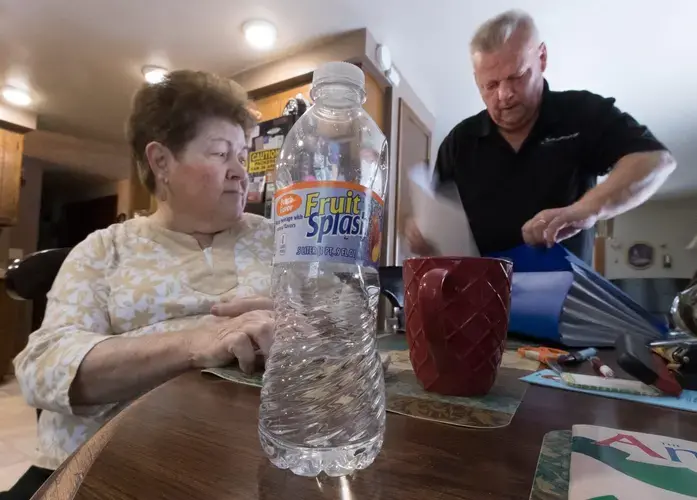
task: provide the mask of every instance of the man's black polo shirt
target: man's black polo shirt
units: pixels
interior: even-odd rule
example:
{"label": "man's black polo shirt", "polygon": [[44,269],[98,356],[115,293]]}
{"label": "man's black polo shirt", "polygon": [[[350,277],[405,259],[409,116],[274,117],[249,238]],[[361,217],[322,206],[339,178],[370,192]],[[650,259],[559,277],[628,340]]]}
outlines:
{"label": "man's black polo shirt", "polygon": [[[439,150],[435,170],[439,184],[455,181],[481,255],[512,248],[523,243],[521,227],[541,210],[571,205],[596,184],[596,178],[609,172],[618,160],[630,153],[667,149],[646,128],[614,106],[615,99],[602,97],[586,91],[552,92],[545,81],[540,114],[530,134],[517,152],[502,137],[486,110],[461,122],[445,138]],[[587,263],[592,259],[594,231],[588,230],[562,243]]]}

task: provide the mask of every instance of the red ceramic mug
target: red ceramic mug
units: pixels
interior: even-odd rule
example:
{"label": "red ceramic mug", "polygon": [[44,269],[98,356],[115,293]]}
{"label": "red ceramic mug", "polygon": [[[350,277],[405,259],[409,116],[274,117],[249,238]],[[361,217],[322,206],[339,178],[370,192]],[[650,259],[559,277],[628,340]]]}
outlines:
{"label": "red ceramic mug", "polygon": [[406,332],[411,362],[417,378],[425,390],[446,395],[475,396],[487,394],[494,383],[502,358],[508,325],[510,305],[512,262],[501,259],[465,257],[429,257],[404,260],[403,269],[405,296]]}

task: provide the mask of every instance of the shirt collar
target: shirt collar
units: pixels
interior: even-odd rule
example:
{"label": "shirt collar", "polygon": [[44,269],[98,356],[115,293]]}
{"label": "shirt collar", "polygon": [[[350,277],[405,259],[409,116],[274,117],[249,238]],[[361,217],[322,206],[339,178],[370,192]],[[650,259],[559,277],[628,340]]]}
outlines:
{"label": "shirt collar", "polygon": [[[556,122],[560,118],[558,108],[553,101],[554,101],[554,96],[550,90],[547,80],[545,78],[543,89],[541,106],[540,107],[540,113],[537,121],[543,124]],[[485,111],[482,117],[481,126],[479,132],[479,137],[485,137],[492,133],[492,131],[496,131],[496,126],[487,111]]]}

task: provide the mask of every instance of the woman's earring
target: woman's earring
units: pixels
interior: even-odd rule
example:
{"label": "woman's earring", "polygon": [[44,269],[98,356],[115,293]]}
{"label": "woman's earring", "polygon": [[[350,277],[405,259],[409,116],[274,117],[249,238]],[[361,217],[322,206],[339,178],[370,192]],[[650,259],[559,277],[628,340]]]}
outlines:
{"label": "woman's earring", "polygon": [[167,190],[165,186],[168,185],[169,181],[167,177],[161,176],[160,179],[161,186],[158,190],[158,199],[163,202],[167,200]]}

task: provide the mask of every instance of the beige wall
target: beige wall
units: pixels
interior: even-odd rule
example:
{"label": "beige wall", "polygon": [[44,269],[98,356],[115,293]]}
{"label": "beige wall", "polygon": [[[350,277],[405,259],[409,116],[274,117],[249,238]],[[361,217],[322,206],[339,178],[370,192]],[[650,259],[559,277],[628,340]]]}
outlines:
{"label": "beige wall", "polygon": [[29,133],[25,136],[24,153],[25,157],[35,158],[51,164],[62,165],[64,169],[112,180],[127,179],[130,174],[130,154],[125,145],[117,145],[91,140],[77,138],[43,130],[37,130]]}
{"label": "beige wall", "polygon": [[[697,270],[697,250],[686,250],[685,248],[697,233],[697,197],[677,200],[651,201],[615,219],[612,239],[606,243],[606,275],[607,279],[626,278],[690,278]],[[627,264],[627,250],[633,243],[644,242],[651,244],[655,251],[655,263],[647,270],[635,270]],[[662,266],[662,255],[666,253],[672,257],[672,267],[667,269]]]}

